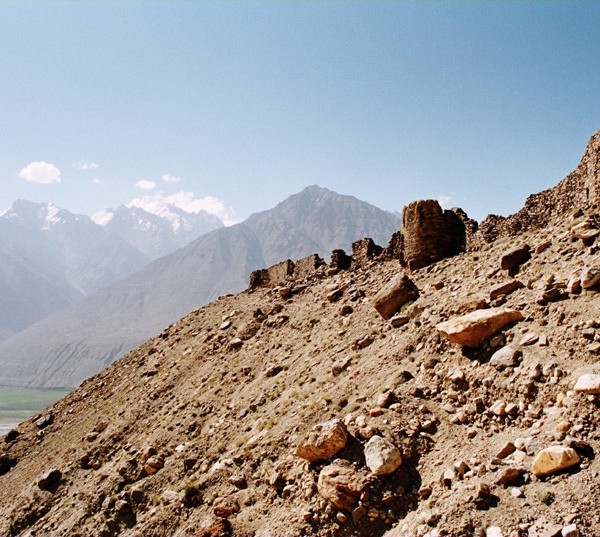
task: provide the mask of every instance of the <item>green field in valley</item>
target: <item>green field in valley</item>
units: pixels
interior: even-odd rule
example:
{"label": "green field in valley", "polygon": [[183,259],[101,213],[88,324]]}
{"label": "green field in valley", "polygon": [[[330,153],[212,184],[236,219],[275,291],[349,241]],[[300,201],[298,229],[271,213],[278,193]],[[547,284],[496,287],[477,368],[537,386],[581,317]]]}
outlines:
{"label": "green field in valley", "polygon": [[67,394],[71,390],[48,388],[34,388],[8,387],[0,386],[0,436],[22,421],[39,412],[59,399]]}

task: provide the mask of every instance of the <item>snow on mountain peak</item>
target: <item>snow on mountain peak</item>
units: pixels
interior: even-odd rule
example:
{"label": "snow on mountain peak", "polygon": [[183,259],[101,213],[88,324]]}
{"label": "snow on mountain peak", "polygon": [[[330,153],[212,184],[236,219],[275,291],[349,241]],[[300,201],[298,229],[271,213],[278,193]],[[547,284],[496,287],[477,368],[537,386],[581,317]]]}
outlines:
{"label": "snow on mountain peak", "polygon": [[226,227],[237,223],[233,210],[216,197],[208,196],[201,198],[196,198],[193,192],[180,191],[168,196],[158,193],[131,200],[126,206],[127,208],[136,207],[142,209],[149,213],[165,218],[171,225],[175,231],[185,225],[185,215],[197,215],[201,213],[205,213],[219,219]]}
{"label": "snow on mountain peak", "polygon": [[104,209],[99,211],[91,216],[91,220],[96,224],[103,227],[107,225],[114,217],[115,213],[112,209]]}

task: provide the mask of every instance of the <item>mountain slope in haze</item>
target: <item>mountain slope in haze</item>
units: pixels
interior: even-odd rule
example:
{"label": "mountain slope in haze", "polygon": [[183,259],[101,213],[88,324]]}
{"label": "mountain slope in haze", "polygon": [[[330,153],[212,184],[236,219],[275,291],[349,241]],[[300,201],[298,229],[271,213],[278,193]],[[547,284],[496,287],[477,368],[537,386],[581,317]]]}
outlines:
{"label": "mountain slope in haze", "polygon": [[173,251],[208,231],[224,226],[218,218],[203,211],[196,214],[187,213],[175,207],[164,207],[163,215],[152,214],[140,208],[123,206],[116,211],[105,211],[103,220],[98,224],[89,216],[73,214],[50,203],[36,203],[18,199],[0,215],[0,340],[15,334],[52,313],[75,303],[85,296],[111,284],[140,269],[150,261]]}
{"label": "mountain slope in haze", "polygon": [[236,292],[247,287],[250,272],[289,257],[295,259],[315,252],[327,257],[333,249],[350,246],[352,241],[368,236],[384,244],[399,227],[398,217],[355,199],[313,186],[289,198],[272,209],[252,216],[244,223],[213,231],[174,253],[151,263],[123,280],[88,297],[81,302],[50,316],[0,344],[0,384],[48,386],[73,386],[190,311],[225,293]]}
{"label": "mountain slope in haze", "polygon": [[23,233],[36,234],[47,246],[45,250],[50,252],[49,259],[40,259],[39,251],[26,252],[27,258],[35,261],[38,265],[52,269],[74,289],[84,295],[91,293],[122,278],[133,271],[142,267],[149,260],[135,248],[119,237],[108,233],[93,222],[90,217],[71,213],[51,203],[35,203],[24,200],[18,200],[6,211],[2,214],[2,218],[20,226]]}
{"label": "mountain slope in haze", "polygon": [[106,210],[92,216],[93,221],[103,227],[107,232],[120,237],[140,251],[150,260],[165,256],[186,245],[197,238],[215,229],[223,227],[223,223],[219,218],[204,211],[194,213],[186,212],[171,204],[166,204],[154,214],[142,208],[135,206],[122,206],[115,210]]}

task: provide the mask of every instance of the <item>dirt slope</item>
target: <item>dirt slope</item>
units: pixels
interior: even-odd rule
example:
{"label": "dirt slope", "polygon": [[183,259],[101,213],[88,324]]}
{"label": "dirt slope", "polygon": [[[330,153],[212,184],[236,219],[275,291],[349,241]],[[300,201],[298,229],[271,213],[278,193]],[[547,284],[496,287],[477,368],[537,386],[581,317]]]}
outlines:
{"label": "dirt slope", "polygon": [[[549,535],[600,535],[600,464],[595,456],[600,446],[598,395],[573,390],[582,374],[599,373],[600,331],[598,283],[591,283],[599,268],[596,240],[574,238],[572,228],[585,221],[593,232],[600,220],[591,208],[550,218],[545,227],[495,241],[410,274],[421,296],[403,309],[409,321],[395,328],[378,314],[371,303],[375,294],[401,270],[397,261],[373,262],[369,266],[328,276],[322,272],[286,288],[262,289],[221,298],[184,318],[84,384],[41,415],[22,424],[4,440],[0,454],[0,535],[278,536]],[[441,336],[436,324],[488,306],[516,309],[524,316],[475,349],[462,348]],[[296,455],[296,447],[314,425],[333,419],[343,420],[349,433],[347,444],[330,459],[311,463]],[[381,436],[400,450],[403,464],[387,475],[376,475],[366,466],[365,445],[372,436]],[[534,461],[549,445],[569,449],[579,461],[563,470],[536,477]],[[321,481],[331,466],[344,468],[349,481],[335,486],[348,507],[336,507]],[[531,259],[510,271],[500,269],[504,253],[525,243],[530,247]],[[515,279],[522,284],[513,291],[491,298],[498,285]],[[508,344],[517,352],[505,361],[491,355]],[[576,279],[591,287],[577,290]],[[355,495],[351,483],[361,483]]]}

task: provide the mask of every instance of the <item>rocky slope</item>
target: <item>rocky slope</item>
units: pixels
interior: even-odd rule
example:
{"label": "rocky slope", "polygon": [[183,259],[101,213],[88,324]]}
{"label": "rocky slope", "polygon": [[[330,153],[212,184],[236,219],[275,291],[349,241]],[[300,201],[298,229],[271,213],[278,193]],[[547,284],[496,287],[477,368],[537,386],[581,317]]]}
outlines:
{"label": "rocky slope", "polygon": [[335,274],[325,268],[302,281],[225,296],[183,318],[5,437],[0,462],[0,535],[262,536],[483,536],[600,535],[599,392],[600,323],[597,318],[600,275],[598,256],[599,215],[590,204],[549,218],[542,227],[480,244],[479,249],[437,262],[408,275],[420,295],[403,304],[391,318],[382,304],[397,295],[389,291],[413,287],[396,279],[402,271],[397,260],[379,260]]}
{"label": "rocky slope", "polygon": [[315,252],[327,257],[337,247],[349,247],[353,241],[367,235],[385,243],[399,226],[397,217],[350,196],[345,196],[314,186],[292,196],[272,209],[252,216],[244,223],[216,230],[203,236],[175,253],[152,262],[139,271],[65,309],[47,317],[0,344],[0,385],[74,386],[182,316],[224,293],[237,292],[245,288],[251,271],[287,257],[295,258]]}

